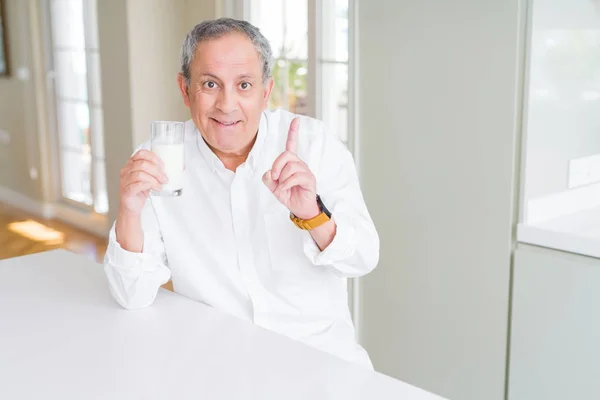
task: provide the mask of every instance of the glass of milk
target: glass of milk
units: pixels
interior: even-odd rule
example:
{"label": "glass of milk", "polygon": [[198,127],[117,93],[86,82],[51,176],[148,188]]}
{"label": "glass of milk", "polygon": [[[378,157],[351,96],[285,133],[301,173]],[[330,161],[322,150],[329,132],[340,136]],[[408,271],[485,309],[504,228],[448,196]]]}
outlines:
{"label": "glass of milk", "polygon": [[157,196],[174,197],[181,196],[183,187],[184,155],[184,123],[173,121],[151,121],[151,151],[160,157],[164,164],[164,171],[168,179],[168,183],[162,185],[162,192],[151,191],[151,194]]}

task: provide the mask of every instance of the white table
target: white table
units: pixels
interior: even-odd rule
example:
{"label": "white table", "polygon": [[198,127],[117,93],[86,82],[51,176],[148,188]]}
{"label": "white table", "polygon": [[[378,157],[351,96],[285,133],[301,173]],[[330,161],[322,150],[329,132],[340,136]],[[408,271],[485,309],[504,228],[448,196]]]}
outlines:
{"label": "white table", "polygon": [[287,399],[398,399],[439,400],[439,397],[381,374],[348,363],[337,358],[165,290],[161,290],[154,304],[144,309],[129,311],[120,308],[110,296],[102,267],[78,255],[60,250],[0,261],[0,399]]}

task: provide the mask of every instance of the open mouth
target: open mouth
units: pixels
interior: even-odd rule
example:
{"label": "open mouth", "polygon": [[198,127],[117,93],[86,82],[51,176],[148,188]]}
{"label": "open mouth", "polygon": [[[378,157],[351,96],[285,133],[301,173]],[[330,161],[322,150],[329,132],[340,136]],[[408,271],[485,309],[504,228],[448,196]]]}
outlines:
{"label": "open mouth", "polygon": [[234,121],[220,120],[213,118],[211,118],[212,121],[223,127],[232,127],[236,125],[242,121],[238,121],[240,120]]}

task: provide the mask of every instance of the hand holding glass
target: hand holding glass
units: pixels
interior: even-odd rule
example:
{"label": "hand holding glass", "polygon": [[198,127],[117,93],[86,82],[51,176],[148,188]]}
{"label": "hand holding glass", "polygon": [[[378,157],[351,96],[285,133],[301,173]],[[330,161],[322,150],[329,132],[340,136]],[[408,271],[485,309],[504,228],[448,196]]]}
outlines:
{"label": "hand holding glass", "polygon": [[151,121],[151,151],[161,158],[164,164],[164,171],[168,179],[168,183],[163,184],[161,192],[151,191],[151,194],[156,196],[173,197],[181,196],[183,188],[184,154],[184,126],[183,122],[167,121]]}

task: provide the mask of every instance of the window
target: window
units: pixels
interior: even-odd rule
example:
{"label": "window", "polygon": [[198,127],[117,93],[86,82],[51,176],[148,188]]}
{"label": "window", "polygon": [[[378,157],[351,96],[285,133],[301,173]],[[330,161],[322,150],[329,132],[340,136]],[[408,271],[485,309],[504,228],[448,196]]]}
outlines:
{"label": "window", "polygon": [[104,214],[108,211],[108,202],[106,188],[103,130],[103,113],[100,86],[100,71],[96,9],[96,0],[46,0],[45,4],[49,22],[50,39],[48,45],[49,51],[48,74],[52,83],[53,100],[51,108],[51,118],[57,144],[55,159],[58,167],[60,197],[66,202]]}
{"label": "window", "polygon": [[342,141],[348,145],[352,135],[349,108],[352,102],[349,92],[349,81],[350,54],[349,34],[350,24],[349,11],[352,0],[247,0],[236,7],[233,14],[240,14],[259,28],[271,44],[275,59],[273,73],[275,83],[270,102],[271,108],[284,108],[296,113],[312,116],[321,119],[336,132]]}
{"label": "window", "polygon": [[524,146],[525,157],[524,170],[524,197],[518,237],[520,241],[570,251],[600,256],[600,249],[587,250],[587,243],[600,239],[597,221],[600,215],[600,2],[593,0],[537,0],[531,3],[530,38],[524,120],[525,137]]}
{"label": "window", "polygon": [[271,108],[284,108],[299,114],[308,115],[307,97],[308,85],[307,77],[308,71],[308,61],[307,0],[297,0],[293,1],[281,0],[272,1],[266,0],[251,0],[250,5],[250,21],[260,29],[270,42],[275,60],[273,75],[275,82],[270,102]]}
{"label": "window", "polygon": [[348,93],[349,85],[349,42],[348,31],[349,27],[348,0],[331,0],[329,1],[316,2],[321,4],[321,36],[319,56],[317,66],[320,70],[321,78],[321,118],[330,125],[335,127],[342,141],[348,144],[348,107],[349,97]]}

